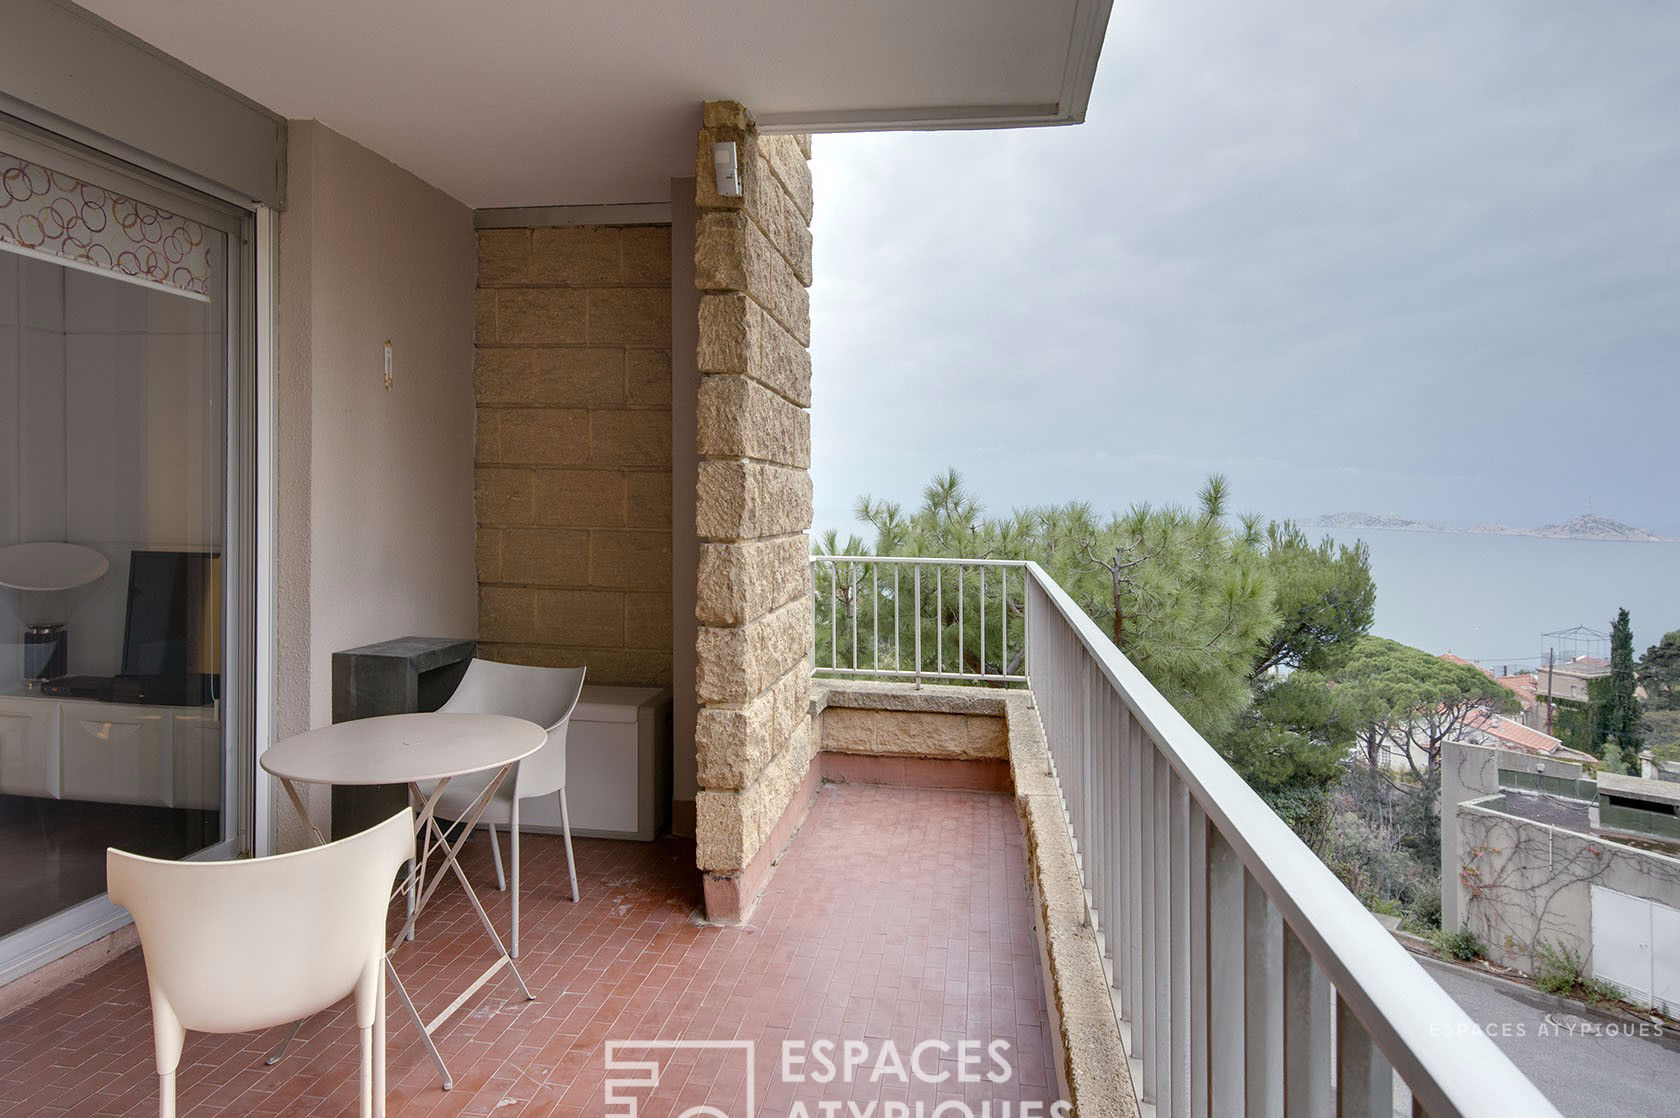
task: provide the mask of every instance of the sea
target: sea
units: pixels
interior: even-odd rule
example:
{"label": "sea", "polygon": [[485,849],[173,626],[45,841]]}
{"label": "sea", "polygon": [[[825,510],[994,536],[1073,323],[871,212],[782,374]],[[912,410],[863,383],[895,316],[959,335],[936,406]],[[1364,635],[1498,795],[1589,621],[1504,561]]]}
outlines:
{"label": "sea", "polygon": [[[1377,588],[1374,633],[1436,653],[1451,652],[1498,672],[1531,669],[1541,665],[1548,645],[1558,645],[1561,660],[1569,647],[1542,635],[1581,626],[1607,634],[1619,607],[1629,610],[1636,657],[1668,631],[1680,629],[1680,542],[1626,542],[1476,533],[1444,533],[1400,530],[1334,529],[1327,532],[1343,544],[1361,538],[1369,545],[1372,576]],[[1607,646],[1580,651],[1607,656]],[[1315,539],[1321,530],[1307,529]]]}

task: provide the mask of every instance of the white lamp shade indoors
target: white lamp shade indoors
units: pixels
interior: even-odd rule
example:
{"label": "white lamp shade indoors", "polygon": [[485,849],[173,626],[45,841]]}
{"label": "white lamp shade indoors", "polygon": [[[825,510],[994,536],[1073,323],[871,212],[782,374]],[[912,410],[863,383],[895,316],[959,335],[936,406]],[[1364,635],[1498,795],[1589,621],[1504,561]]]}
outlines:
{"label": "white lamp shade indoors", "polygon": [[92,583],[105,575],[109,569],[109,561],[102,554],[88,547],[60,542],[34,542],[0,548],[0,587],[36,592],[74,589]]}
{"label": "white lamp shade indoors", "polygon": [[0,548],[0,588],[20,591],[18,607],[19,620],[28,625],[65,622],[80,595],[59,592],[77,590],[102,578],[109,571],[110,563],[104,555],[88,547],[60,542],[32,542]]}

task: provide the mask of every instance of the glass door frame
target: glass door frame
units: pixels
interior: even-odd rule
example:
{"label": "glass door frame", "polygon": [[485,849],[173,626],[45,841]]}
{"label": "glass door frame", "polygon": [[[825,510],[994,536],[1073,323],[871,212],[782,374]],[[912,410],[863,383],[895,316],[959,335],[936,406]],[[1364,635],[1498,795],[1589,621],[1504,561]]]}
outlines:
{"label": "glass door frame", "polygon": [[[223,291],[227,409],[224,437],[223,644],[221,711],[224,761],[222,839],[188,857],[197,860],[248,856],[253,852],[257,692],[257,367],[257,256],[255,211],[210,196],[172,180],[0,113],[0,149],[191,219],[227,235],[227,267]],[[102,893],[0,938],[0,987],[131,923],[128,911],[114,905]]]}

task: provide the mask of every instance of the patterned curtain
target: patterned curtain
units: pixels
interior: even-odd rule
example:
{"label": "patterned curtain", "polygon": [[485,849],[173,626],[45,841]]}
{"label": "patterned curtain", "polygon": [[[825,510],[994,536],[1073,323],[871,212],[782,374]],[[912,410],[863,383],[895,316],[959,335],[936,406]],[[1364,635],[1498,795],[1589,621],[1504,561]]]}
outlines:
{"label": "patterned curtain", "polygon": [[0,151],[0,248],[93,270],[202,299],[208,299],[210,264],[206,230],[201,224]]}

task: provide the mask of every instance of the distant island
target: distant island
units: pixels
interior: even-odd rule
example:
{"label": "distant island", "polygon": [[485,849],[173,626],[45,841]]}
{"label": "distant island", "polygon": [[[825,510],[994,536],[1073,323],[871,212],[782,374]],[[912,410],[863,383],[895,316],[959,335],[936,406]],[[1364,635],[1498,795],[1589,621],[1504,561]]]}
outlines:
{"label": "distant island", "polygon": [[1672,542],[1627,524],[1591,513],[1584,513],[1560,524],[1549,524],[1533,528],[1515,528],[1500,524],[1486,524],[1469,527],[1450,526],[1415,520],[1391,514],[1377,515],[1359,512],[1343,512],[1301,521],[1303,526],[1333,529],[1409,531],[1444,533],[1470,533],[1527,536],[1564,539],[1635,542]]}

